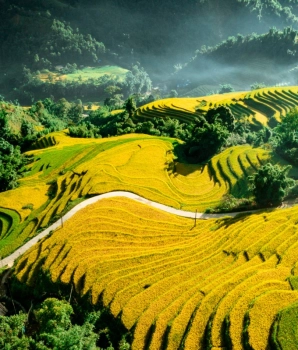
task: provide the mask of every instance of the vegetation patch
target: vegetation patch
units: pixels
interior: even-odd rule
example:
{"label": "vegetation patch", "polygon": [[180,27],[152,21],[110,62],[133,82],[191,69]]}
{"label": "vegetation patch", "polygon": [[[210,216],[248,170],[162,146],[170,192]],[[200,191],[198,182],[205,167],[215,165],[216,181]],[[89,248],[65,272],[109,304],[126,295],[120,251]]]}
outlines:
{"label": "vegetation patch", "polygon": [[296,302],[279,311],[273,324],[272,329],[271,339],[275,350],[279,350],[284,349],[294,350],[297,345],[298,339],[297,325],[298,311],[298,303]]}

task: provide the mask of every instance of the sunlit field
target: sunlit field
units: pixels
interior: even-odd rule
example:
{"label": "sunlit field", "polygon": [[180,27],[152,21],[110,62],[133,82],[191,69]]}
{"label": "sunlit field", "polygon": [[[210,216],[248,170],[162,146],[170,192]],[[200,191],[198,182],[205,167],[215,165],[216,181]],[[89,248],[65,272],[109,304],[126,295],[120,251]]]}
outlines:
{"label": "sunlit field", "polygon": [[230,93],[213,95],[197,98],[172,98],[163,100],[159,100],[146,105],[138,109],[137,114],[137,118],[148,119],[155,117],[167,117],[176,118],[183,122],[187,123],[192,121],[196,115],[204,114],[208,109],[223,106],[229,107],[236,119],[253,125],[257,128],[264,126],[274,127],[280,121],[280,117],[290,111],[293,107],[297,106],[298,100],[298,87],[274,87],[256,90],[249,92],[234,92]]}
{"label": "sunlit field", "polygon": [[[28,239],[57,219],[75,203],[87,197],[118,190],[129,191],[156,202],[178,209],[201,212],[218,205],[224,195],[231,192],[235,197],[247,196],[247,176],[255,172],[258,167],[270,160],[280,164],[280,158],[272,157],[269,151],[245,145],[228,148],[222,153],[214,156],[208,164],[198,165],[179,163],[175,157],[173,147],[174,139],[134,134],[104,139],[78,139],[69,137],[63,132],[56,132],[43,137],[36,145],[39,149],[27,152],[30,160],[25,177],[20,180],[20,187],[0,194],[1,212],[1,227],[0,255],[7,255],[23,244]],[[292,175],[297,176],[297,168],[292,168]]]}
{"label": "sunlit field", "polygon": [[[297,261],[298,257],[297,228],[298,208],[264,211],[257,214],[214,220],[200,220],[194,227],[194,220],[174,216],[124,198],[102,200],[82,210],[49,237],[35,246],[21,258],[16,268],[17,278],[33,286],[40,270],[50,273],[52,280],[74,285],[78,293],[89,294],[93,303],[104,304],[115,317],[119,317],[126,328],[133,333],[132,349],[221,349],[230,346],[234,349],[267,349],[270,341],[281,341],[285,344],[295,341],[295,324],[289,322],[288,311],[297,320]],[[277,322],[277,329],[273,332],[272,325]]]}
{"label": "sunlit field", "polygon": [[[117,77],[120,81],[124,80],[125,76],[128,71],[127,69],[122,68],[118,66],[103,66],[101,67],[87,67],[79,69],[74,73],[69,74],[65,74],[56,72],[49,72],[53,77],[53,83],[60,81],[76,81],[80,80],[85,81],[89,79],[97,79],[105,75]],[[49,73],[42,73],[37,77],[43,81],[49,81]]]}

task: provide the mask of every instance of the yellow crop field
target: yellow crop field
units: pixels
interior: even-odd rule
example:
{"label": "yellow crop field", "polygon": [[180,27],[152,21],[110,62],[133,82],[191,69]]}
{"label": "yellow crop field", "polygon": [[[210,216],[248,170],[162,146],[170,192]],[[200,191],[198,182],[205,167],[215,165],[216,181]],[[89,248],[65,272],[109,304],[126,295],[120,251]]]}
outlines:
{"label": "yellow crop field", "polygon": [[48,199],[47,193],[49,186],[45,184],[41,184],[37,186],[32,186],[21,187],[17,190],[12,190],[1,193],[1,202],[0,206],[9,209],[16,210],[20,215],[23,220],[30,214],[31,210],[30,208],[36,209],[41,207]]}
{"label": "yellow crop field", "polygon": [[[0,213],[4,210],[14,211],[14,215],[19,216],[21,225],[13,225],[9,233],[0,241],[0,256],[6,256],[21,245],[30,236],[34,236],[35,232],[47,226],[60,217],[63,212],[67,211],[75,204],[86,196],[92,196],[112,191],[122,190],[132,192],[153,201],[179,209],[202,212],[208,208],[217,206],[224,195],[230,193],[236,196],[247,196],[247,176],[254,172],[259,166],[270,159],[274,162],[281,162],[275,156],[274,160],[269,151],[247,145],[236,146],[227,149],[220,154],[214,156],[208,164],[199,165],[179,163],[175,158],[173,147],[174,139],[147,135],[133,134],[103,139],[79,139],[68,137],[67,130],[49,134],[36,142],[36,149],[26,153],[30,160],[27,170],[26,176],[20,179],[20,187],[0,194]],[[298,169],[293,168],[291,173],[296,174]],[[10,220],[14,222],[19,220]]]}
{"label": "yellow crop field", "polygon": [[286,114],[292,108],[297,106],[298,100],[298,87],[273,87],[271,88],[265,88],[249,92],[236,92],[212,95],[198,98],[171,98],[155,101],[139,108],[136,114],[136,118],[147,119],[155,117],[159,117],[163,118],[168,117],[175,118],[187,123],[191,121],[197,116],[206,113],[208,109],[223,106],[229,107],[237,120],[245,120],[257,127],[263,125],[268,126],[274,126],[281,116]]}
{"label": "yellow crop field", "polygon": [[[291,304],[298,301],[298,291],[285,291],[275,290],[273,291],[267,291],[254,300],[252,302],[248,311],[247,316],[248,327],[246,331],[249,345],[254,349],[262,349],[267,347],[268,340],[268,336],[272,324],[278,311]],[[264,314],[264,308],[266,308],[266,312]],[[260,322],[263,325],[260,328]]]}
{"label": "yellow crop field", "polygon": [[269,348],[272,327],[278,313],[298,301],[298,292],[292,289],[291,281],[298,273],[296,267],[298,260],[298,239],[297,222],[298,208],[270,210],[232,218],[201,220],[194,227],[194,221],[169,214],[129,199],[117,197],[102,200],[83,209],[75,215],[49,237],[44,239],[22,256],[16,267],[16,275],[19,280],[34,285],[39,269],[50,273],[52,280],[74,285],[78,293],[89,294],[93,303],[102,303],[116,317],[120,318],[123,324],[133,335],[132,349],[199,349],[221,349],[230,347],[237,350]]}

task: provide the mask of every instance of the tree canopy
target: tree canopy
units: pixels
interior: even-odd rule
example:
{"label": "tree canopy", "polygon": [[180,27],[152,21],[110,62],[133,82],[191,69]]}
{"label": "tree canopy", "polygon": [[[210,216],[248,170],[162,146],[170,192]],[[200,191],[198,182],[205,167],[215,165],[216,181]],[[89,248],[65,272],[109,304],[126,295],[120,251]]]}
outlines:
{"label": "tree canopy", "polygon": [[229,108],[222,106],[214,109],[209,109],[205,116],[206,117],[201,116],[195,119],[194,123],[192,126],[190,136],[186,141],[185,147],[187,155],[194,158],[199,162],[207,160],[221,149],[228,137],[235,127],[235,119]]}
{"label": "tree canopy", "polygon": [[292,164],[294,165],[298,165],[298,109],[296,108],[287,113],[287,115],[281,118],[281,123],[276,126],[274,130],[273,146],[276,152],[282,156]]}
{"label": "tree canopy", "polygon": [[293,179],[287,177],[287,174],[291,167],[289,166],[282,168],[277,165],[272,165],[271,163],[267,163],[259,168],[256,173],[249,177],[251,184],[251,188],[257,204],[261,206],[266,207],[274,206],[280,204],[290,188],[294,186],[295,183]]}

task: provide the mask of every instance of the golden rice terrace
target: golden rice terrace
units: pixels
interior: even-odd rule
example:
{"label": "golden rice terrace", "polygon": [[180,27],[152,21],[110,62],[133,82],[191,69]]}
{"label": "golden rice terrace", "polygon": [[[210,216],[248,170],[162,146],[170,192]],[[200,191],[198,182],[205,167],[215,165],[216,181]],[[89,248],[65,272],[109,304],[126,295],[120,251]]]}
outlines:
{"label": "golden rice terrace", "polygon": [[[49,238],[45,239],[23,256],[16,267],[17,278],[33,286],[40,268],[50,272],[52,280],[74,285],[77,291],[82,294],[89,293],[93,303],[103,303],[115,317],[119,317],[125,327],[133,333],[132,350],[147,349],[203,349],[270,349],[269,342],[283,340],[284,334],[297,331],[297,324],[291,324],[289,320],[297,318],[298,287],[298,234],[297,230],[298,209],[274,210],[236,218],[199,221],[195,227],[193,220],[176,217],[128,199],[116,198],[103,200],[84,209],[67,222]],[[293,318],[286,317],[290,309]],[[290,334],[287,344],[294,340]],[[294,349],[294,347],[283,347],[283,349]],[[272,332],[274,324],[276,331]]]}
{"label": "golden rice terrace", "polygon": [[[225,194],[230,193],[236,196],[247,196],[247,176],[255,172],[258,167],[270,160],[274,163],[288,164],[266,150],[245,145],[232,147],[213,157],[209,163],[205,165],[183,164],[174,159],[173,148],[174,139],[140,135],[129,135],[105,139],[82,139],[70,138],[63,132],[51,133],[39,141],[37,146],[42,148],[26,153],[32,159],[26,176],[20,180],[20,188],[0,193],[0,257],[7,256],[31,237],[57,219],[72,206],[87,197],[118,190],[133,192],[147,199],[179,209],[202,212],[208,208],[217,206]],[[294,167],[291,171],[293,176],[298,177],[298,169]]]}
{"label": "golden rice terrace", "polygon": [[183,122],[189,123],[198,115],[206,113],[208,109],[222,106],[226,106],[230,108],[237,120],[249,122],[257,127],[263,126],[274,126],[280,121],[280,117],[298,105],[298,87],[277,87],[275,88],[266,88],[248,92],[237,92],[207,96],[200,98],[172,98],[163,100],[155,101],[138,109],[136,117],[148,119],[155,117],[167,117],[176,118]]}
{"label": "golden rice terrace", "polygon": [[[129,199],[116,197],[102,200],[79,211],[61,227],[35,245],[21,257],[15,268],[16,277],[21,281],[33,286],[42,270],[54,281],[74,286],[78,294],[89,296],[90,302],[106,307],[114,318],[118,319],[132,335],[132,350],[293,350],[298,348],[298,208],[267,210],[218,219],[194,220],[176,216]],[[181,141],[170,138],[135,134],[103,139],[78,139],[69,137],[65,131],[48,134],[38,141],[35,150],[26,153],[30,160],[26,175],[20,181],[20,187],[0,194],[0,256],[7,256],[86,198],[114,191],[128,191],[172,208],[201,212],[217,206],[227,193],[239,198],[248,197],[248,177],[266,162],[283,165],[288,163],[267,149],[241,145],[227,148],[221,153],[216,155],[206,164],[187,164],[179,162],[174,153],[174,146]],[[238,120],[260,126],[273,126],[292,108],[298,104],[298,87],[262,89],[251,92],[216,95],[193,99],[170,99],[154,102],[138,109],[136,118],[173,117],[187,123],[210,108],[224,105],[230,108]],[[289,175],[298,179],[298,169],[293,166]]]}

